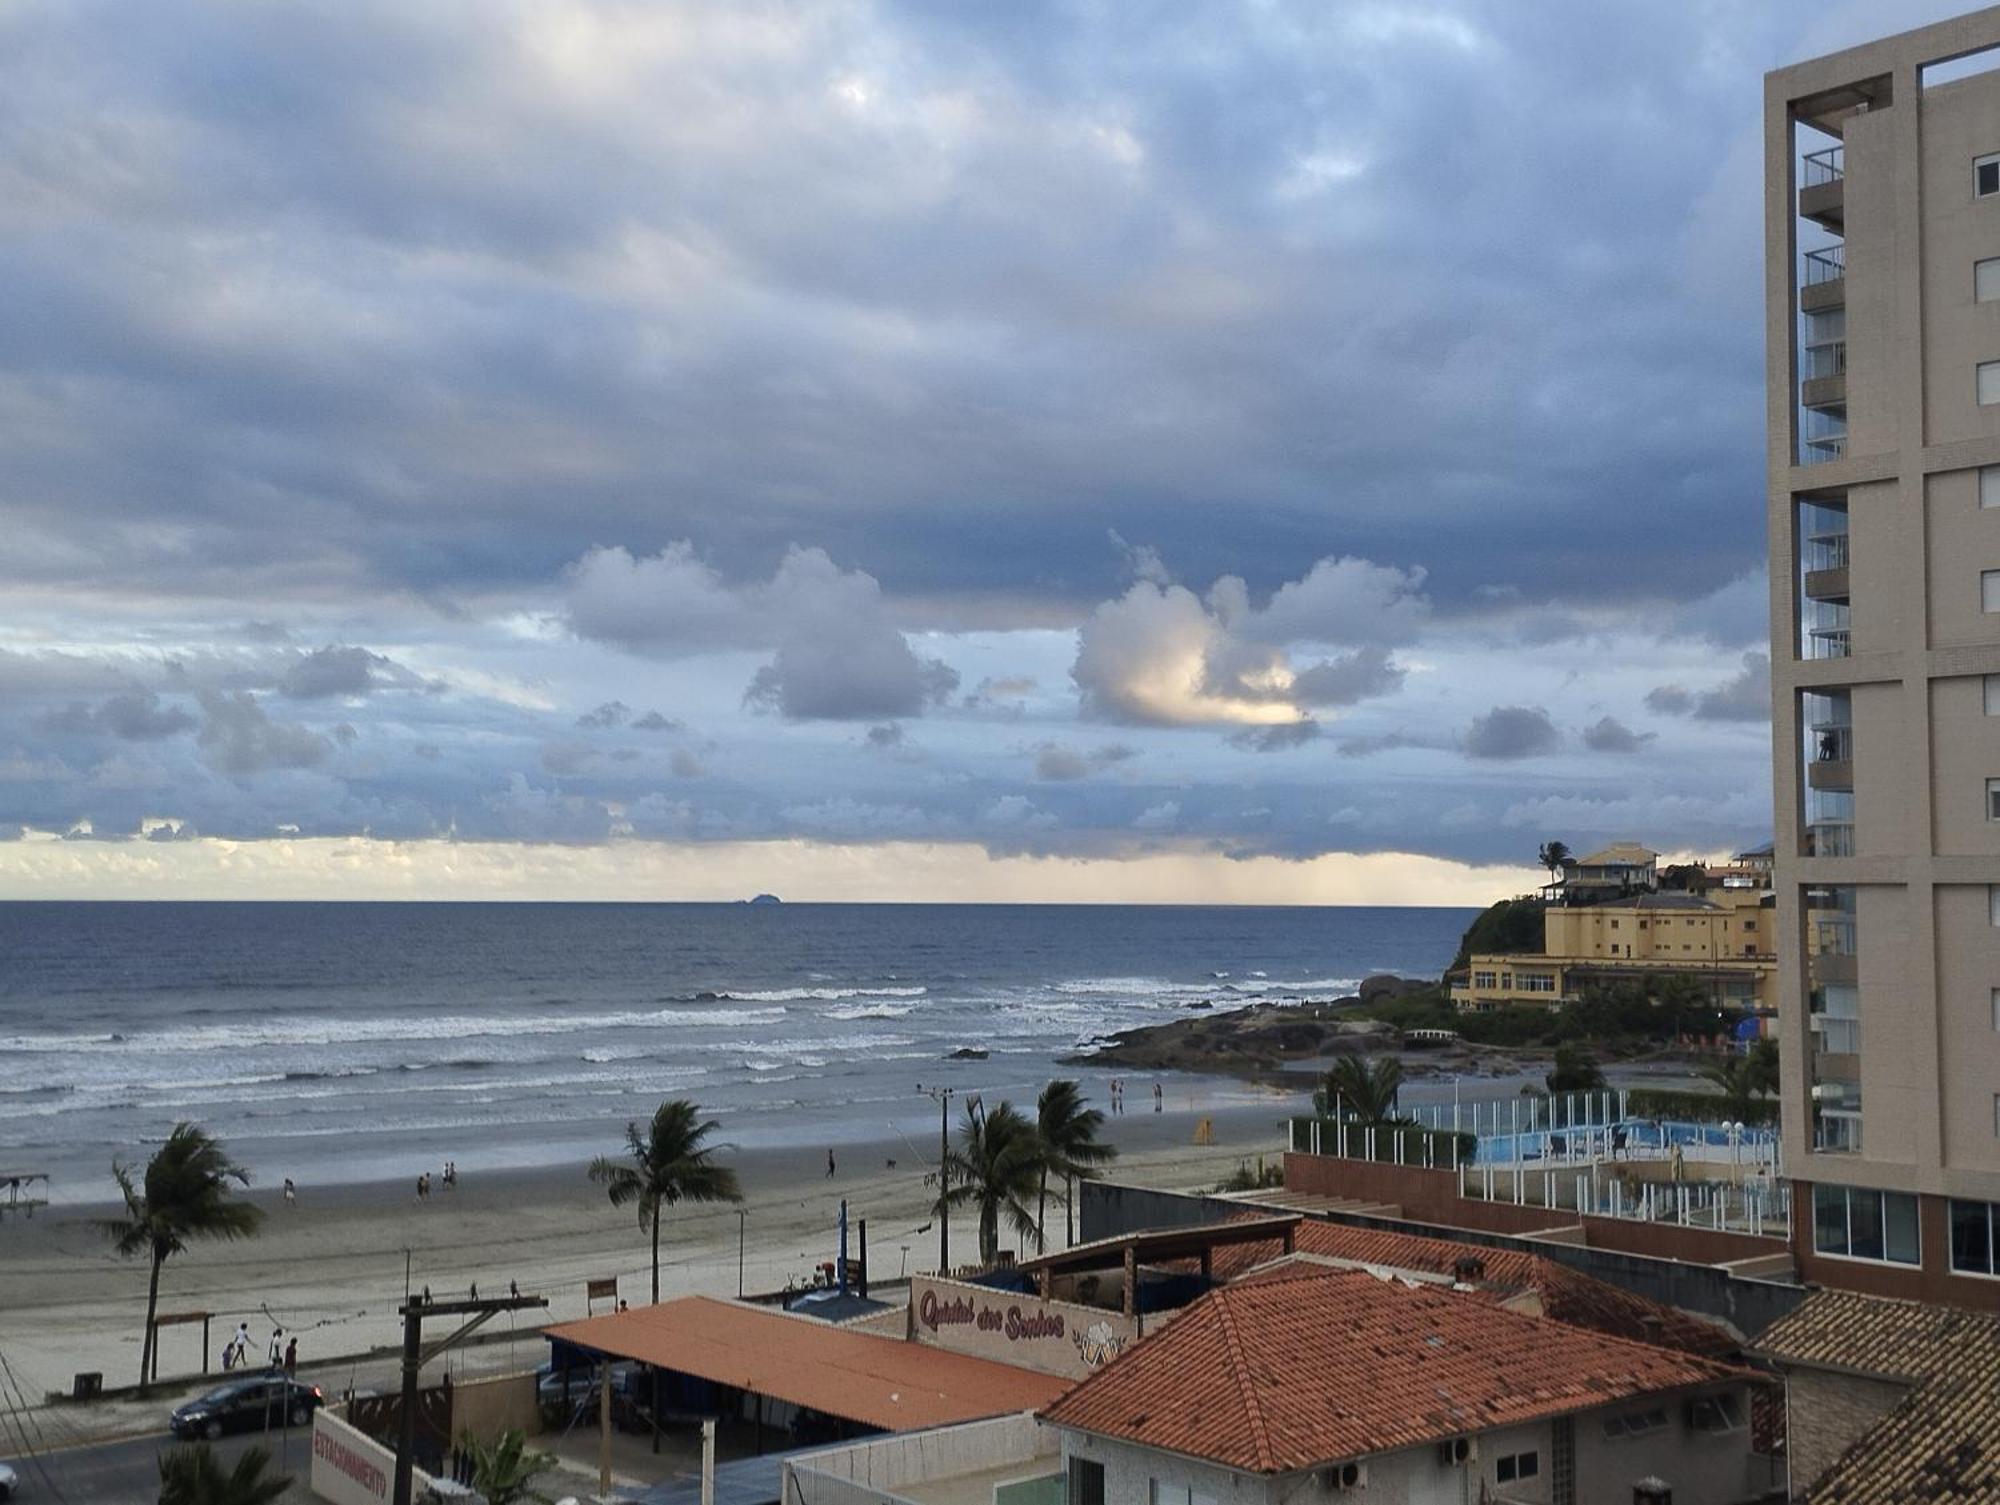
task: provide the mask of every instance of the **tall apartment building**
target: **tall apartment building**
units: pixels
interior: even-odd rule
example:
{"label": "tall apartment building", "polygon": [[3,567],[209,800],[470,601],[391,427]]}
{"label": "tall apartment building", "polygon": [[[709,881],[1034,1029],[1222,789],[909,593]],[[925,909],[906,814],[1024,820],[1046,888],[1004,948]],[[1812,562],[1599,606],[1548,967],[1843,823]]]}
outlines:
{"label": "tall apartment building", "polygon": [[1801,1265],[1808,1278],[1847,1288],[2000,1307],[2000,72],[1976,71],[2000,45],[2000,6],[1774,72],[1766,78],[1765,121],[1769,484],[1776,815],[1776,882],[1785,1152],[1796,1186]]}

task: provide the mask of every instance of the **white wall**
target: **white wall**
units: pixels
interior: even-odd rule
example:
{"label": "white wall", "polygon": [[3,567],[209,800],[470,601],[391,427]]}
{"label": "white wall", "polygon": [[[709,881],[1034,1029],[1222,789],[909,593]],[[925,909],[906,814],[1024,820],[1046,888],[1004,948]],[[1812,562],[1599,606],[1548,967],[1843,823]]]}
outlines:
{"label": "white wall", "polygon": [[929,1481],[1044,1460],[1053,1472],[1060,1454],[1057,1434],[1025,1411],[1012,1416],[884,1436],[798,1456],[785,1463],[785,1488],[781,1498],[796,1505],[850,1505],[857,1501],[878,1501]]}
{"label": "white wall", "polygon": [[[386,1505],[394,1492],[395,1454],[334,1415],[331,1408],[321,1407],[314,1415],[310,1484],[313,1494],[332,1505]],[[430,1477],[421,1471],[413,1471],[413,1493],[419,1493],[430,1485]]]}

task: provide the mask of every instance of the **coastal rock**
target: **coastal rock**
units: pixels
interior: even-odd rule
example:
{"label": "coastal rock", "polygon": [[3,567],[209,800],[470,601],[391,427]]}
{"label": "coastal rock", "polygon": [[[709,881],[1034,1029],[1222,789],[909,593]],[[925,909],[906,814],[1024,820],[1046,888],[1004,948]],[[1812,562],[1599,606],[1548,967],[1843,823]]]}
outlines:
{"label": "coastal rock", "polygon": [[960,1047],[947,1054],[945,1060],[988,1060],[989,1053],[987,1049],[975,1047]]}
{"label": "coastal rock", "polygon": [[1397,998],[1430,990],[1437,986],[1436,981],[1404,978],[1393,974],[1375,974],[1364,979],[1359,986],[1358,997],[1363,1004],[1371,1004],[1385,998]]}
{"label": "coastal rock", "polygon": [[1063,1064],[1084,1064],[1146,1070],[1186,1070],[1259,1077],[1285,1075],[1287,1067],[1312,1064],[1345,1050],[1376,1051],[1394,1049],[1400,1037],[1392,1025],[1350,1017],[1336,1005],[1283,1006],[1266,1003],[1117,1032],[1099,1041],[1091,1051],[1064,1058]]}

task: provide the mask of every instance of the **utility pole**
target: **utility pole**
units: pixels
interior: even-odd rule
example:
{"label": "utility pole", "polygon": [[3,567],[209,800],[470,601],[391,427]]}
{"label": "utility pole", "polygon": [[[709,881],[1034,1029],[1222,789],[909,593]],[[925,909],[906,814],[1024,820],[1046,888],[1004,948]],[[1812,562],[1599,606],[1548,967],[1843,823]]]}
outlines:
{"label": "utility pole", "polygon": [[737,1212],[739,1219],[739,1266],[738,1297],[743,1299],[745,1288],[745,1232],[747,1224],[747,1209],[738,1207]]}
{"label": "utility pole", "polygon": [[939,1274],[939,1278],[949,1278],[950,1269],[949,1248],[948,1176],[949,1138],[949,1104],[955,1090],[949,1086],[925,1088],[920,1085],[918,1091],[927,1093],[940,1107],[940,1157],[938,1172]]}
{"label": "utility pole", "polygon": [[[398,1310],[404,1321],[401,1402],[392,1505],[412,1505],[418,1378],[421,1367],[481,1327],[496,1314],[533,1307],[547,1308],[547,1298],[513,1293],[506,1297],[478,1299],[475,1288],[468,1299],[433,1301],[427,1289],[418,1299],[406,1300]],[[422,1343],[422,1322],[426,1316],[466,1318],[449,1336],[426,1347]]]}

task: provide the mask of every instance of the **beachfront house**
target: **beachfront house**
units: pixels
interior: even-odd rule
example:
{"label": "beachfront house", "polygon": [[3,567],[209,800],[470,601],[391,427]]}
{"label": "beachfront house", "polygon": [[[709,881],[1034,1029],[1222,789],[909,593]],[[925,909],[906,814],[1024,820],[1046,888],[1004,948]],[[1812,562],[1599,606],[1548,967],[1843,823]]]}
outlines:
{"label": "beachfront house", "polygon": [[1497,1307],[1465,1292],[1344,1269],[1289,1264],[1217,1290],[1040,1413],[1060,1434],[1067,1505],[1314,1505],[1349,1496],[1360,1505],[1462,1504],[1553,1505],[1671,1498],[1675,1505],[1727,1505],[1764,1498],[1779,1480],[1750,1446],[1750,1372],[1734,1366]]}

